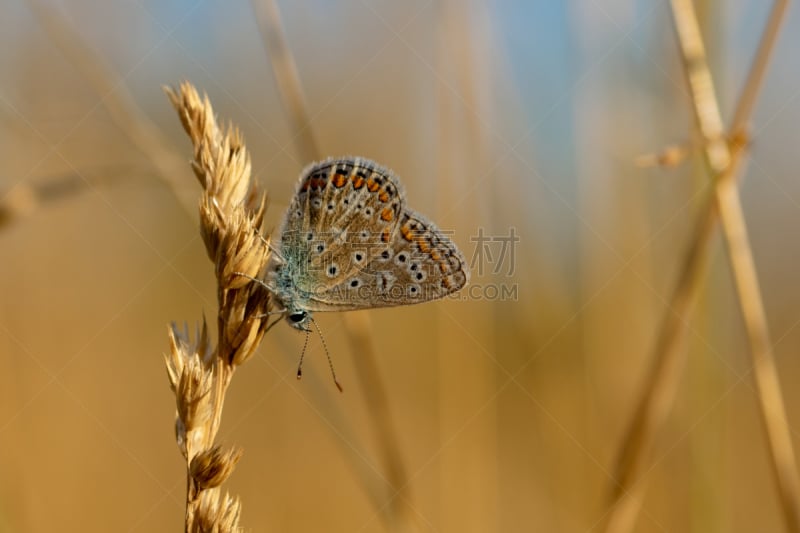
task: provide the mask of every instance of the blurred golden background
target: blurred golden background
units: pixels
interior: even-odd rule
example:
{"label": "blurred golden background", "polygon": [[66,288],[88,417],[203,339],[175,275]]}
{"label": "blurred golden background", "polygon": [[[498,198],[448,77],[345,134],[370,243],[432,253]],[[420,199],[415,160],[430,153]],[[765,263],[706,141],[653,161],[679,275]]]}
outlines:
{"label": "blurred golden background", "polygon": [[[319,338],[312,335],[301,382],[294,376],[304,337],[282,323],[268,333],[256,356],[236,373],[227,398],[220,441],[246,450],[225,488],[242,499],[242,523],[248,531],[478,531],[602,531],[616,459],[653,354],[654,343],[692,231],[712,188],[699,148],[674,168],[636,166],[640,157],[672,145],[696,145],[691,106],[668,3],[654,0],[503,2],[317,0],[279,3],[283,31],[309,108],[311,132],[323,154],[366,156],[394,169],[404,182],[408,203],[452,234],[472,266],[472,289],[457,298],[417,306],[360,312],[377,357],[375,375],[366,379],[336,314],[317,314],[345,394],[335,391]],[[8,0],[0,13],[0,242],[2,257],[0,331],[0,531],[175,531],[183,528],[185,468],[174,439],[174,400],[166,378],[167,324],[216,316],[214,275],[196,228],[198,187],[189,167],[191,148],[161,87],[189,80],[208,94],[221,120],[239,126],[252,153],[255,178],[271,193],[266,229],[279,225],[304,160],[250,2]],[[643,472],[644,494],[634,531],[780,531],[784,523],[769,459],[741,314],[723,243],[716,233],[684,347],[688,354],[672,407]],[[796,177],[800,111],[800,11],[789,8],[751,123],[752,142],[741,191],[795,449],[800,445],[800,363],[800,285],[797,281],[800,182]],[[699,17],[724,119],[732,115],[770,9],[767,2],[698,2]]]}

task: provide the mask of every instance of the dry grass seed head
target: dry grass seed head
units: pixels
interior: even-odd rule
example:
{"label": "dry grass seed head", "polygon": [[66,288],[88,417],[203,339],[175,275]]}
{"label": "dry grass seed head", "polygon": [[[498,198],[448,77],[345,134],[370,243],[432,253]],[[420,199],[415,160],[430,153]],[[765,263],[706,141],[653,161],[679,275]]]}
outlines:
{"label": "dry grass seed head", "polygon": [[243,452],[241,448],[231,448],[223,451],[221,446],[217,445],[212,448],[199,453],[191,460],[189,472],[199,487],[205,489],[217,487],[223,483],[229,477],[238,461],[241,457]]}
{"label": "dry grass seed head", "polygon": [[221,496],[219,488],[203,490],[200,496],[200,502],[196,510],[196,514],[192,531],[199,533],[205,533],[210,531],[222,533],[239,531],[239,520],[241,509],[239,498],[233,498],[227,493]]}
{"label": "dry grass seed head", "polygon": [[227,495],[221,496],[218,487],[228,478],[242,453],[239,449],[224,450],[213,444],[220,425],[225,393],[236,368],[252,356],[266,330],[271,293],[247,278],[257,278],[262,274],[271,257],[268,242],[260,236],[267,199],[251,181],[251,162],[240,132],[230,126],[224,131],[219,127],[208,98],[201,98],[192,85],[184,83],[178,88],[165,90],[194,146],[193,170],[203,189],[199,205],[201,234],[209,257],[214,264],[219,308],[217,317],[218,337],[216,348],[212,351],[205,324],[197,336],[196,345],[190,345],[188,333],[182,334],[173,326],[170,332],[170,353],[165,357],[171,387],[175,393],[178,412],[176,422],[176,439],[186,459],[190,484],[187,493],[187,531],[235,531],[238,527],[240,502]]}

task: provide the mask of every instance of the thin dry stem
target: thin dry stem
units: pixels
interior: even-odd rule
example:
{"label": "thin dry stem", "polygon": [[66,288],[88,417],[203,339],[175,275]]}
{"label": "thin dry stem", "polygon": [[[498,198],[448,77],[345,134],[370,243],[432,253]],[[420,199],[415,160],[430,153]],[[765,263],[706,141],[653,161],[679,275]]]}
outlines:
{"label": "thin dry stem", "polygon": [[73,29],[58,8],[40,0],[29,0],[29,4],[47,34],[65,56],[79,71],[100,98],[100,102],[107,110],[113,122],[150,161],[155,167],[158,177],[165,183],[186,212],[191,213],[194,209],[194,201],[188,195],[177,170],[183,167],[185,161],[169,149],[170,144],[159,129],[138,106],[124,85],[84,41],[80,34]]}
{"label": "thin dry stem", "polygon": [[739,98],[732,122],[730,126],[730,130],[734,136],[740,135],[750,118],[763,82],[772,52],[789,4],[789,0],[775,0],[756,54],[751,65],[745,85]]}
{"label": "thin dry stem", "polygon": [[690,0],[672,0],[672,7],[683,60],[690,87],[694,113],[704,141],[704,155],[715,185],[715,196],[702,213],[702,218],[695,231],[657,341],[653,364],[632,422],[624,440],[615,473],[610,514],[606,523],[606,532],[626,532],[632,529],[643,498],[644,483],[639,482],[652,444],[670,409],[685,358],[685,351],[681,349],[686,331],[686,323],[700,285],[699,281],[710,238],[720,216],[750,343],[762,414],[787,526],[790,531],[798,531],[798,486],[796,468],[755,270],[736,184],[747,142],[743,131],[753,107],[785,9],[785,2],[779,0],[775,4],[739,103],[732,127],[732,142],[726,141],[720,113],[694,9]]}
{"label": "thin dry stem", "polygon": [[298,71],[284,32],[279,10],[275,0],[251,0],[252,5],[265,48],[266,48],[284,106],[289,116],[290,122],[294,127],[296,147],[302,159],[306,162],[320,160],[320,153],[313,135],[311,124],[310,115],[299,77]]}
{"label": "thin dry stem", "polygon": [[[397,440],[394,429],[393,415],[388,402],[385,384],[379,372],[374,346],[363,332],[372,330],[370,318],[362,313],[344,314],[342,318],[346,337],[353,353],[358,354],[354,359],[360,387],[365,397],[371,422],[370,426],[381,449],[383,467],[391,487],[406,487],[408,483],[407,469],[399,449],[396,445]],[[274,0],[251,0],[261,34],[274,72],[283,103],[288,112],[300,156],[309,161],[321,159],[321,154],[314,139],[309,112],[293,56],[285,36],[278,6]],[[391,519],[403,523],[407,506],[402,505],[402,499],[393,497]],[[362,479],[363,485],[368,488],[372,486],[370,480]],[[405,502],[410,500],[409,490],[404,490]]]}
{"label": "thin dry stem", "polygon": [[[31,215],[46,204],[69,196],[86,188],[86,182],[74,173],[52,179],[43,184],[30,183],[29,181],[20,181],[10,188],[0,191],[0,229],[20,219]],[[32,130],[28,123],[12,105],[0,95],[0,124],[10,127],[16,137],[21,138],[28,136],[38,138],[38,132]]]}
{"label": "thin dry stem", "polygon": [[692,239],[685,255],[682,270],[672,294],[669,306],[660,328],[654,349],[654,357],[631,423],[623,440],[615,468],[614,481],[611,487],[611,508],[606,527],[607,532],[621,533],[632,530],[641,502],[645,486],[640,480],[657,434],[668,416],[685,362],[685,349],[684,345],[687,329],[686,325],[690,317],[701,282],[708,249],[707,243],[715,227],[716,217],[713,201],[703,211],[702,218],[692,235]]}
{"label": "thin dry stem", "polygon": [[[730,162],[743,154],[741,148],[735,150],[726,165],[721,161],[716,161],[709,147],[707,154],[708,165],[715,178],[716,203],[748,337],[762,420],[766,434],[771,462],[776,480],[787,529],[793,532],[800,531],[800,482],[789,430],[766,317],[734,172],[738,166]],[[689,0],[673,0],[672,4],[690,84],[696,118],[701,129],[705,131],[704,121],[712,121],[711,130],[719,115],[719,108],[711,86],[706,94],[705,77],[711,82],[703,51],[693,7]],[[785,3],[778,0],[775,4],[750,76],[750,80],[744,93],[735,118],[735,127],[742,127],[748,119],[747,115],[752,109],[771,49],[785,11]]]}
{"label": "thin dry stem", "polygon": [[218,289],[218,345],[212,349],[205,322],[195,335],[194,344],[190,341],[187,327],[180,331],[173,325],[170,331],[170,352],[166,357],[169,382],[176,396],[176,438],[187,465],[186,531],[233,531],[237,529],[241,507],[238,499],[220,493],[219,487],[231,474],[242,453],[240,449],[224,449],[215,443],[220,424],[225,395],[235,369],[250,358],[265,333],[270,302],[268,292],[239,273],[255,278],[261,274],[269,259],[269,244],[259,235],[266,204],[266,196],[258,192],[251,180],[250,158],[240,134],[230,126],[224,133],[218,125],[208,98],[201,98],[192,84],[184,83],[178,88],[165,90],[194,146],[193,170],[203,189],[199,203],[201,232],[209,258],[214,263]]}
{"label": "thin dry stem", "polygon": [[[360,361],[355,366],[359,383],[377,443],[387,481],[393,490],[399,491],[401,497],[393,498],[391,509],[393,515],[406,512],[407,506],[400,503],[410,501],[409,479],[398,444],[400,440],[395,429],[389,399],[380,373],[374,357],[359,357]],[[374,354],[375,350],[368,332],[371,325],[365,313],[355,313],[349,323],[352,327],[350,341],[352,346],[361,353]]]}

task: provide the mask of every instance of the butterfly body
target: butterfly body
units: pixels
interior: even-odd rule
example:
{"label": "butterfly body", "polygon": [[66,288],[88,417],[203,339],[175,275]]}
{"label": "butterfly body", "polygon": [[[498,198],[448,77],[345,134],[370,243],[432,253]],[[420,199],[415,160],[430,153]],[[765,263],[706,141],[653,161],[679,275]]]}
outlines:
{"label": "butterfly body", "polygon": [[392,172],[372,161],[360,158],[337,158],[310,165],[301,174],[297,189],[285,216],[276,253],[268,271],[266,282],[285,311],[289,324],[307,332],[313,311],[341,311],[412,304],[441,298],[462,288],[468,282],[469,272],[463,256],[448,237],[421,215],[406,207],[404,194],[399,180]]}

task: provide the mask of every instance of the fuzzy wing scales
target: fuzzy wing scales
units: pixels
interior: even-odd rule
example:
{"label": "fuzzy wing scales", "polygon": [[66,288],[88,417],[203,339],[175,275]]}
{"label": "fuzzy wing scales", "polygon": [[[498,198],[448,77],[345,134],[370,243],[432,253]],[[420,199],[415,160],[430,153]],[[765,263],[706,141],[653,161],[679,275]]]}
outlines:
{"label": "fuzzy wing scales", "polygon": [[415,304],[442,298],[463,288],[468,281],[469,271],[463,256],[452,241],[432,223],[414,211],[404,211],[390,238],[389,246],[385,247],[361,270],[348,273],[341,282],[315,296],[319,309],[332,309],[345,310]]}
{"label": "fuzzy wing scales", "polygon": [[298,290],[311,295],[310,310],[319,310],[319,305],[314,305],[314,295],[340,284],[362,270],[388,247],[391,236],[395,233],[404,205],[402,186],[392,172],[369,160],[358,158],[341,158],[327,160],[310,166],[301,173],[297,191],[289,208],[286,221],[281,233],[281,252],[296,270],[304,270],[304,275],[297,278]]}

